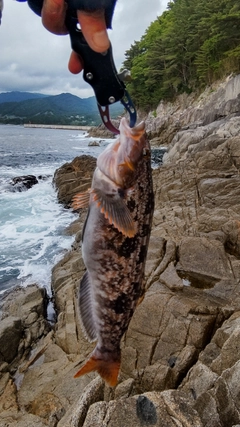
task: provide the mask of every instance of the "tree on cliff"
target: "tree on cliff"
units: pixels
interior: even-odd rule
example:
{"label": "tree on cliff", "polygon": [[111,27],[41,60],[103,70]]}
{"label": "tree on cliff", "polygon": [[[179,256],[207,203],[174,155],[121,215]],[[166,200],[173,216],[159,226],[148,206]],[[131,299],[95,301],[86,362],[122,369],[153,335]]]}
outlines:
{"label": "tree on cliff", "polygon": [[146,110],[155,107],[161,99],[172,99],[181,92],[190,92],[206,85],[232,72],[238,73],[240,69],[240,4],[238,0],[187,0],[173,0],[168,5],[168,9],[150,25],[140,41],[136,41],[125,54],[124,66],[131,70],[132,81],[128,84],[128,88],[137,106]]}

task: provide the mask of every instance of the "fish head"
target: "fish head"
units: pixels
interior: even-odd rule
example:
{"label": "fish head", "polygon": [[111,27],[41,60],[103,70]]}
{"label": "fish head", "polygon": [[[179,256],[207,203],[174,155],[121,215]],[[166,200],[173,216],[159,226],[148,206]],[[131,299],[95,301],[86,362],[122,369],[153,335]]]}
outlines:
{"label": "fish head", "polygon": [[124,189],[130,187],[136,176],[136,171],[138,163],[144,154],[144,147],[146,146],[145,131],[145,123],[143,122],[131,129],[126,119],[122,117],[119,129],[120,130],[120,134],[116,140],[105,149],[103,153],[100,154],[97,161],[97,165],[101,172],[117,185]]}

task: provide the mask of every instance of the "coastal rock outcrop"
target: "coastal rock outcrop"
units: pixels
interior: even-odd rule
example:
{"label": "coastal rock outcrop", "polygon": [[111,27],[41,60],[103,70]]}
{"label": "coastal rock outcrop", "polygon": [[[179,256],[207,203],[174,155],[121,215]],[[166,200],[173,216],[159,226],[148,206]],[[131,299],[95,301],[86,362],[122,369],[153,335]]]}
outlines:
{"label": "coastal rock outcrop", "polygon": [[[83,209],[75,225],[76,238],[72,248],[53,269],[52,282],[57,319],[56,324],[50,333],[40,309],[32,309],[31,313],[23,314],[25,303],[12,310],[5,300],[5,309],[1,308],[3,322],[0,329],[0,336],[14,336],[10,352],[9,346],[0,347],[1,367],[0,392],[1,396],[0,411],[1,417],[0,426],[101,427],[151,426],[212,427],[232,427],[240,424],[240,347],[239,343],[240,325],[240,177],[240,159],[239,112],[237,89],[240,76],[225,81],[208,99],[204,93],[186,112],[179,108],[179,104],[160,106],[168,117],[168,123],[158,125],[159,116],[153,121],[148,117],[149,135],[162,134],[171,143],[163,165],[153,171],[156,206],[146,268],[146,292],[143,301],[137,308],[122,342],[122,361],[119,382],[115,389],[108,388],[94,372],[74,380],[74,374],[94,347],[84,339],[78,315],[77,289],[85,268],[81,255],[81,230],[86,213]],[[95,159],[81,157],[62,168],[54,175],[60,201],[68,206],[73,195],[89,187]],[[21,343],[29,327],[33,338],[27,345]],[[41,303],[36,305],[44,307],[42,294]]]}
{"label": "coastal rock outcrop", "polygon": [[27,190],[31,188],[35,185],[39,183],[39,181],[42,181],[47,179],[51,177],[48,175],[41,175],[37,176],[33,175],[24,175],[22,176],[18,176],[13,178],[10,182],[10,190],[13,192],[22,192]]}
{"label": "coastal rock outcrop", "polygon": [[15,177],[12,179],[11,184],[13,188],[14,191],[16,191],[20,192],[25,191],[31,188],[35,185],[38,184],[38,180],[36,176],[32,175],[24,175],[26,176],[21,176]]}
{"label": "coastal rock outcrop", "polygon": [[[240,75],[235,76],[230,76],[224,81],[214,83],[206,88],[199,96],[194,93],[189,95],[185,93],[178,96],[174,103],[168,102],[161,102],[154,113],[150,112],[146,120],[148,137],[154,140],[154,146],[158,145],[169,146],[170,144],[174,146],[178,138],[183,132],[185,136],[185,141],[187,135],[191,138],[201,140],[204,126],[211,125],[210,127],[218,128],[218,121],[222,119],[222,123],[227,123],[232,117],[239,116],[240,106]],[[189,132],[185,133],[186,129]]]}
{"label": "coastal rock outcrop", "polygon": [[91,185],[91,181],[93,172],[96,166],[96,159],[91,156],[84,156],[76,157],[71,163],[67,163],[62,166],[55,172],[53,182],[57,190],[58,199],[60,203],[62,203],[67,207],[71,206],[72,199],[75,194],[79,192],[83,192],[87,190]]}

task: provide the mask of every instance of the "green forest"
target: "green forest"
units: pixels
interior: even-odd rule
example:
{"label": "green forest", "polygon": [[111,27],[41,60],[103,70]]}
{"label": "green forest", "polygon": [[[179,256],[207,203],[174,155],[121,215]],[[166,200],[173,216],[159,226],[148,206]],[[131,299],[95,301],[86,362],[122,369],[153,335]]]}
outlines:
{"label": "green forest", "polygon": [[173,100],[179,93],[198,91],[217,80],[232,73],[238,73],[240,69],[240,0],[174,0],[169,2],[167,10],[150,25],[140,41],[135,41],[126,52],[123,67],[131,71],[131,82],[127,84],[127,88],[131,95],[137,107],[146,111],[155,109],[161,100]]}

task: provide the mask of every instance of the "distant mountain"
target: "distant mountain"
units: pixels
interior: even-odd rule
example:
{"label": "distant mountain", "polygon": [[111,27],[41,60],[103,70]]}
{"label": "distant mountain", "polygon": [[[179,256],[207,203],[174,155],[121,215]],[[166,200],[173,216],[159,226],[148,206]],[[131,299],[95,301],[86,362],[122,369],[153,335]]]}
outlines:
{"label": "distant mountain", "polygon": [[43,98],[47,96],[47,95],[36,93],[25,92],[15,91],[11,91],[13,92],[8,92],[0,93],[0,105],[1,103],[10,102],[19,102],[24,101],[30,99],[34,99]]}
{"label": "distant mountain", "polygon": [[[95,97],[86,98],[82,99],[69,93],[63,93],[59,95],[53,96],[23,92],[8,92],[0,94],[0,123],[5,124],[22,124],[26,123],[43,124],[81,125],[98,125],[101,121]],[[119,103],[111,105],[110,110],[111,117],[113,118],[123,113],[123,106]]]}

